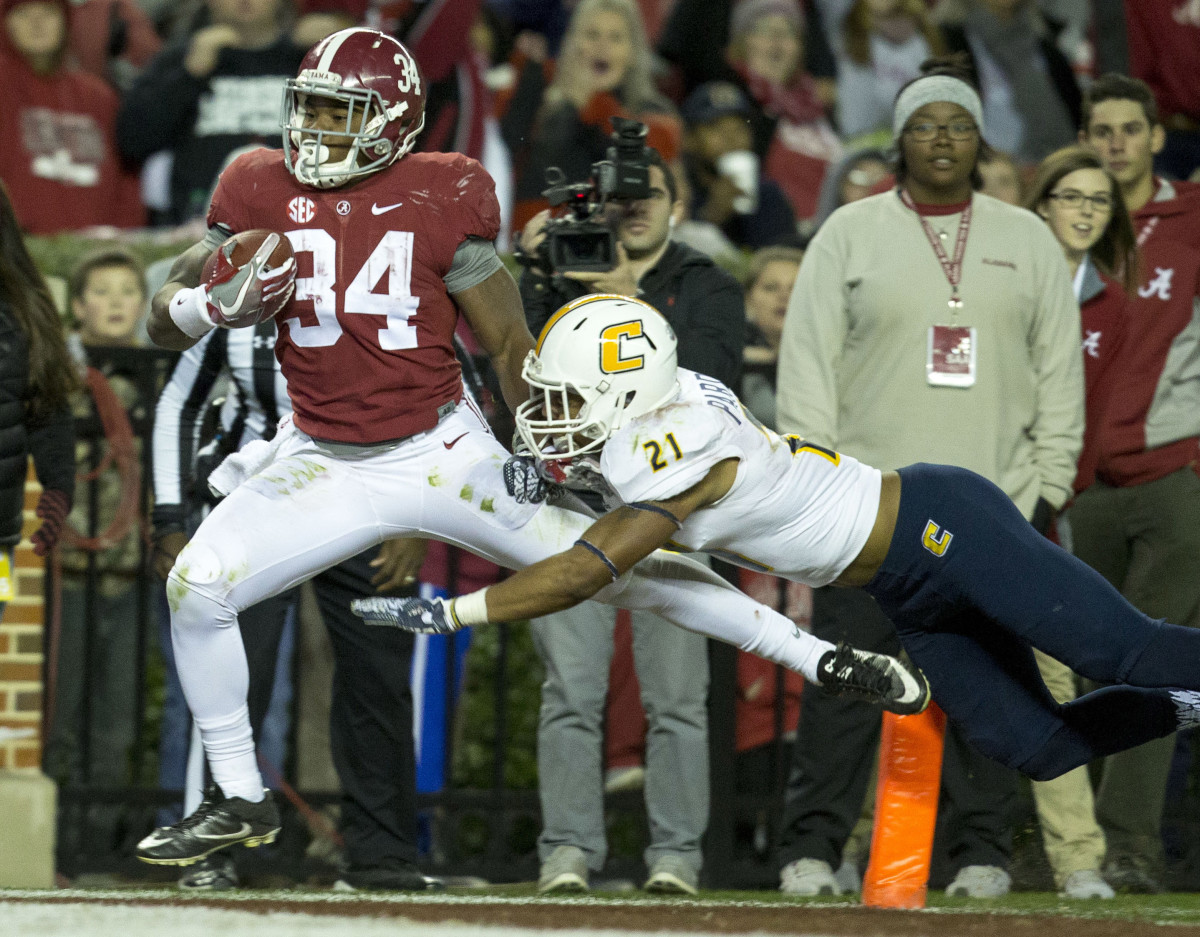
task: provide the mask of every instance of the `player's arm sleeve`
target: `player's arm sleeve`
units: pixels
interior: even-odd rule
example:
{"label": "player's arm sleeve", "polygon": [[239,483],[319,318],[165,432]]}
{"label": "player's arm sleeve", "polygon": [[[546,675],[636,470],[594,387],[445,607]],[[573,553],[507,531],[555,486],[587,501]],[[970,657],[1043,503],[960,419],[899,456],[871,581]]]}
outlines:
{"label": "player's arm sleeve", "polygon": [[796,433],[819,444],[836,449],[839,441],[836,373],[848,330],[846,303],[845,269],[848,253],[847,239],[842,236],[835,219],[831,217],[822,227],[806,251],[790,298],[782,335],[777,373],[777,424],[781,433]]}
{"label": "player's arm sleeve", "polygon": [[503,267],[492,241],[472,236],[463,241],[456,249],[451,267],[443,279],[448,292],[453,294],[477,285]]}
{"label": "player's arm sleeve", "polygon": [[152,440],[154,496],[153,522],[156,530],[183,529],[186,511],[186,498],[203,408],[225,364],[227,334],[215,329],[182,354],[157,402]]}
{"label": "player's arm sleeve", "polygon": [[193,78],[183,67],[186,45],[179,44],[166,48],[154,59],[123,96],[117,120],[116,138],[121,154],[128,159],[141,160],[159,150],[171,147],[183,133],[207,84],[206,80]]}
{"label": "player's arm sleeve", "polygon": [[735,279],[720,268],[699,267],[683,278],[676,307],[686,310],[685,327],[677,331],[679,343],[678,356],[680,366],[717,379],[731,388],[739,386],[746,336],[746,322],[743,291]]}
{"label": "player's arm sleeve", "polygon": [[1037,410],[1031,434],[1034,442],[1034,459],[1041,481],[1040,495],[1054,508],[1061,508],[1071,494],[1081,448],[1084,424],[1085,398],[1082,356],[1080,352],[1080,315],[1065,259],[1050,231],[1044,224],[1030,231],[1034,247],[1036,308],[1030,336],[1030,358],[1037,387]]}

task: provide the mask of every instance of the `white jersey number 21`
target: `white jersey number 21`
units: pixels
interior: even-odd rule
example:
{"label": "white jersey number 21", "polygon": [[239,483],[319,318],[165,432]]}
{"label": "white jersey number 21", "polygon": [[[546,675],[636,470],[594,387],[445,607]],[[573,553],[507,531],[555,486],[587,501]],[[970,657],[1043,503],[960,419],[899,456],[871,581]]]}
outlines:
{"label": "white jersey number 21", "polygon": [[[416,313],[419,301],[411,292],[412,249],[414,236],[412,232],[387,231],[344,292],[343,314],[386,315],[386,327],[378,330],[379,346],[386,351],[417,348],[417,328],[408,321]],[[333,345],[343,332],[337,317],[335,284],[337,265],[337,244],[332,235],[320,227],[285,232],[295,253],[310,252],[312,256],[312,275],[295,279],[295,300],[312,301],[317,320],[317,325],[303,325],[298,316],[285,320],[292,341],[300,347],[324,347]],[[371,289],[384,276],[388,272],[388,294],[374,294]]]}

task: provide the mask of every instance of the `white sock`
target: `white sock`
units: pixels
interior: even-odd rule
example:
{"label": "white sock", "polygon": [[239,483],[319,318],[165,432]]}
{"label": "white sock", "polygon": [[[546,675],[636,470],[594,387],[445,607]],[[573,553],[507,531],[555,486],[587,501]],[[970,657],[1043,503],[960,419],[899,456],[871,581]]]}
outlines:
{"label": "white sock", "polygon": [[615,583],[594,596],[597,600],[632,609],[651,611],[681,627],[722,641],[800,673],[808,680],[820,684],[815,669],[823,653],[835,649],[833,645],[799,629],[789,618],[750,598],[704,566],[686,557],[657,551]]}
{"label": "white sock", "polygon": [[255,803],[264,799],[263,783],[257,764],[247,705],[243,705],[229,716],[203,720],[197,717],[195,721],[199,729],[213,779],[227,798],[238,797]]}
{"label": "white sock", "polygon": [[1200,726],[1200,692],[1189,690],[1170,690],[1169,695],[1176,706],[1178,723],[1178,728],[1183,731]]}

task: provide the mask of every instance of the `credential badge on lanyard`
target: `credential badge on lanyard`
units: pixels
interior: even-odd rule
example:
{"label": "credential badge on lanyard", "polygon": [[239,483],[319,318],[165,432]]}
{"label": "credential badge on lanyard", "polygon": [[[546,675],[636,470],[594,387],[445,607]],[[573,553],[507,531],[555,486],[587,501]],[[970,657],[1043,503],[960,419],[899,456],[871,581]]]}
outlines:
{"label": "credential badge on lanyard", "polygon": [[926,378],[928,384],[935,386],[972,387],[976,381],[977,337],[976,328],[960,324],[959,318],[963,305],[959,290],[966,244],[973,207],[969,202],[960,215],[953,258],[949,257],[929,222],[920,213],[908,192],[901,189],[900,196],[905,205],[916,213],[925,234],[951,287],[951,294],[947,303],[948,323],[930,325],[927,341]]}

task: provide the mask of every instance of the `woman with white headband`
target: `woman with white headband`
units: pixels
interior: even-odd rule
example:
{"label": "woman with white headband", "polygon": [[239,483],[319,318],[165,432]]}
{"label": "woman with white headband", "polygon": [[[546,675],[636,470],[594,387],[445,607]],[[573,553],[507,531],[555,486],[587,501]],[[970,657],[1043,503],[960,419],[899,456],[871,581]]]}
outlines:
{"label": "woman with white headband", "polygon": [[[1070,494],[1084,424],[1078,311],[1062,249],[1037,216],[977,192],[979,156],[987,150],[982,102],[962,64],[944,58],[925,63],[922,75],[902,88],[893,107],[896,189],[838,208],[817,232],[804,256],[785,320],[778,367],[777,428],[883,468],[928,461],[964,466],[994,481],[1041,531]],[[839,893],[844,884],[833,877],[864,798],[879,734],[879,715],[838,705],[805,690],[780,856],[782,890],[799,894]],[[1011,829],[1006,815],[1015,789],[1014,775],[977,754],[953,723],[947,732],[943,785],[951,811],[944,832],[951,892],[977,898],[1002,895],[1010,888]],[[824,638],[835,633],[865,648],[897,647],[893,627],[863,591],[825,589],[814,592],[813,631]],[[967,679],[969,667],[952,671]]]}

